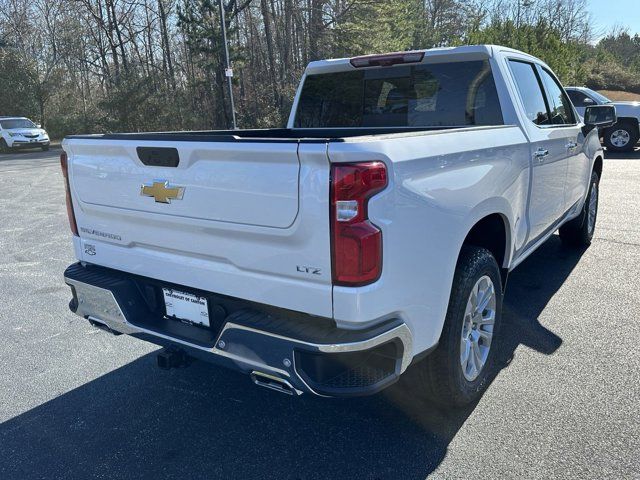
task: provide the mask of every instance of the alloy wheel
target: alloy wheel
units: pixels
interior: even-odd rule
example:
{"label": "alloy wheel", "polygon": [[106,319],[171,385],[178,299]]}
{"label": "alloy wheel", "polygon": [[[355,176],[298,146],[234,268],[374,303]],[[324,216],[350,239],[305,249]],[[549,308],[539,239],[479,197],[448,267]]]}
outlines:
{"label": "alloy wheel", "polygon": [[461,332],[460,349],[460,360],[463,374],[466,380],[473,381],[479,376],[487,361],[492,341],[496,310],[496,298],[495,287],[490,277],[485,275],[478,280],[471,291],[467,303]]}
{"label": "alloy wheel", "polygon": [[627,146],[631,138],[630,134],[627,130],[620,129],[613,131],[610,135],[610,140],[612,145],[618,148],[623,148]]}
{"label": "alloy wheel", "polygon": [[594,231],[597,213],[598,197],[598,186],[596,182],[594,182],[591,187],[591,193],[589,197],[588,213],[587,218],[587,227],[590,236],[593,232]]}

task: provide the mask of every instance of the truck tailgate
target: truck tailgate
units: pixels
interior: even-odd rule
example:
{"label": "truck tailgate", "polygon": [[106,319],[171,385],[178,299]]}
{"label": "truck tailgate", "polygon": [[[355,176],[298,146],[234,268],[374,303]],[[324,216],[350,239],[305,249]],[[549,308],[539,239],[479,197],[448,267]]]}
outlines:
{"label": "truck tailgate", "polygon": [[[299,165],[296,143],[274,143],[267,148],[261,143],[199,143],[181,146],[178,167],[145,166],[137,155],[137,145],[99,145],[100,148],[78,148],[74,150],[73,169],[75,191],[82,203],[180,217],[188,217],[214,221],[282,228],[290,227],[298,212],[298,185]],[[146,185],[153,194],[153,182],[160,180],[164,183],[169,178],[171,184],[184,189],[180,201],[169,199],[169,204],[156,201],[153,197],[141,195],[141,186]],[[168,144],[165,148],[174,148]]]}
{"label": "truck tailgate", "polygon": [[[328,190],[329,186],[329,168],[325,143],[303,144],[296,141],[186,141],[112,140],[80,137],[65,140],[73,202],[80,235],[77,252],[85,261],[192,287],[319,315],[332,316]],[[178,152],[178,166],[158,166],[139,153],[139,148]]]}

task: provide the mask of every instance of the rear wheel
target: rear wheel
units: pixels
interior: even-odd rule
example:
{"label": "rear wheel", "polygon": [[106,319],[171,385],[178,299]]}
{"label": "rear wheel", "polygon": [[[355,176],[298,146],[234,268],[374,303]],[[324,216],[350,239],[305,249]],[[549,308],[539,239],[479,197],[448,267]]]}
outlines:
{"label": "rear wheel", "polygon": [[487,249],[471,246],[464,246],[457,265],[447,313],[439,344],[435,351],[416,367],[421,389],[425,392],[430,399],[445,406],[462,406],[479,399],[491,381],[496,350],[495,345],[501,321],[502,293],[499,267],[493,255]]}
{"label": "rear wheel", "polygon": [[632,151],[639,139],[638,126],[634,126],[629,122],[622,122],[605,130],[604,135],[605,146],[611,151],[621,152]]}
{"label": "rear wheel", "polygon": [[591,180],[588,194],[581,212],[579,216],[561,226],[559,230],[560,238],[564,244],[572,246],[585,247],[591,244],[595,230],[598,210],[599,192],[599,177],[596,172],[592,172]]}

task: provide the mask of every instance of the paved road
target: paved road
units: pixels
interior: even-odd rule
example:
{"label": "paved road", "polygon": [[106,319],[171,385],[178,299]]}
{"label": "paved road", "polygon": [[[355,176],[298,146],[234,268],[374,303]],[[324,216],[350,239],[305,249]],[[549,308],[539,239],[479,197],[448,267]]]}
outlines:
{"label": "paved road", "polygon": [[0,476],[2,480],[48,478],[97,478],[382,479],[462,478],[640,478],[640,290],[637,283],[640,264],[640,153],[606,160],[597,236],[591,248],[584,252],[566,250],[555,236],[512,275],[505,304],[507,325],[501,352],[502,368],[482,401],[465,411],[450,413],[413,401],[403,383],[376,397],[344,401],[324,400],[306,396],[296,399],[254,387],[246,377],[199,363],[185,370],[163,372],[154,367],[154,347],[125,336],[115,337],[94,329],[67,311],[69,294],[60,274],[72,260],[59,166],[53,153],[25,153],[0,157],[0,367]]}

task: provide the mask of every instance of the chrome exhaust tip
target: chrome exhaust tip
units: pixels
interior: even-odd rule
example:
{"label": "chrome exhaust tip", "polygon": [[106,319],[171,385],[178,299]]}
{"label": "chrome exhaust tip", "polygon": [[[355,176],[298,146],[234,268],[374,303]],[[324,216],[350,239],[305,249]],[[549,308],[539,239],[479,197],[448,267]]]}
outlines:
{"label": "chrome exhaust tip", "polygon": [[255,370],[251,372],[250,376],[254,384],[266,388],[289,395],[301,395],[302,392],[293,387],[288,381],[276,376]]}

